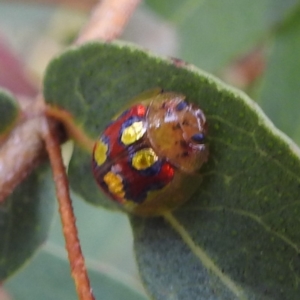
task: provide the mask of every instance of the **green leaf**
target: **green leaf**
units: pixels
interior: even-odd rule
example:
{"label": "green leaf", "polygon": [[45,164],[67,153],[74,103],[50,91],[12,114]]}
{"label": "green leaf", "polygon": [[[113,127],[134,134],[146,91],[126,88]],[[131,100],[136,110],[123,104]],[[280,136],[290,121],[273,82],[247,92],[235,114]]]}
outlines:
{"label": "green leaf", "polygon": [[[126,273],[128,278],[131,276],[136,278],[137,272],[132,251],[132,244],[133,238],[132,233],[127,216],[125,214],[117,213],[104,209],[97,209],[81,199],[72,194],[72,202],[76,219],[76,224],[79,229],[79,237],[81,245],[85,258],[88,262],[92,261],[94,265],[108,265],[107,269],[116,269],[120,270],[120,273]],[[62,232],[61,224],[58,220],[54,225],[51,231],[48,241],[57,247],[64,248],[65,242]],[[119,278],[123,276],[117,275],[115,276]]]}
{"label": "green leaf", "polygon": [[278,32],[273,41],[271,50],[268,58],[266,71],[262,80],[262,84],[259,97],[259,102],[266,112],[272,119],[276,125],[294,139],[300,144],[300,123],[299,119],[300,103],[299,99],[300,91],[299,79],[300,77],[300,62],[299,58],[300,48],[300,42],[299,38],[300,32],[300,23],[299,12],[282,28]]}
{"label": "green leaf", "polygon": [[[136,252],[142,277],[154,299],[299,299],[300,291],[299,282],[300,201],[300,169],[299,150],[294,143],[277,130],[268,120],[259,108],[244,94],[227,86],[211,76],[179,61],[169,61],[156,57],[130,46],[94,43],[70,50],[53,61],[47,69],[44,86],[45,98],[52,104],[58,105],[70,111],[78,122],[92,137],[96,137],[108,121],[127,100],[144,91],[159,86],[168,91],[180,92],[186,95],[187,99],[199,105],[205,112],[209,126],[209,140],[210,154],[209,161],[202,169],[203,181],[194,197],[178,210],[161,218],[148,219],[132,218]],[[76,155],[77,165],[87,163]],[[91,180],[86,172],[80,181]],[[89,197],[97,197],[96,191],[91,190]],[[84,193],[76,191],[84,197]]]}
{"label": "green leaf", "polygon": [[0,204],[0,281],[2,281],[11,275],[25,263],[35,252],[46,239],[51,223],[55,206],[55,193],[50,170],[48,165],[44,165],[34,172],[17,187],[10,196],[5,199],[5,202]]}
{"label": "green leaf", "polygon": [[193,63],[208,71],[219,71],[227,65],[233,60],[248,52],[261,42],[263,38],[267,37],[277,24],[284,20],[287,16],[300,3],[296,0],[290,0],[286,1],[276,0],[263,0],[259,1],[243,0],[223,0],[207,1],[191,0],[187,1],[173,0],[147,0],[147,4],[158,13],[165,17],[178,28],[180,43],[180,57],[185,60]]}
{"label": "green leaf", "polygon": [[[59,257],[60,253],[57,253],[57,249],[46,246],[25,270],[7,282],[4,286],[15,300],[26,300],[39,299],[48,300],[59,299],[70,300],[77,299],[74,283],[70,275],[70,267],[67,260]],[[101,265],[88,268],[88,272],[96,299],[107,300],[123,299],[126,300],[145,300],[146,298],[127,287],[125,284],[111,277],[105,270],[101,269]]]}
{"label": "green leaf", "polygon": [[[72,195],[72,202],[76,218],[76,223],[79,230],[80,243],[83,251],[89,275],[91,276],[91,282],[96,298],[100,300],[109,299],[113,300],[117,299],[144,300],[145,298],[141,285],[136,277],[137,273],[133,266],[134,262],[132,250],[132,236],[127,217],[123,214],[118,214],[102,209],[96,209],[92,206]],[[40,253],[31,261],[30,265],[6,282],[4,286],[15,300],[44,299],[57,299],[70,300],[77,299],[73,282],[70,273],[70,268],[65,247],[65,241],[62,232],[62,228],[58,212],[56,212],[55,221],[53,225],[47,242]]]}
{"label": "green leaf", "polygon": [[9,93],[7,91],[0,88],[0,109],[1,113],[0,124],[0,138],[9,132],[9,131],[13,126],[16,122],[19,115],[19,109],[18,104],[15,98]]}

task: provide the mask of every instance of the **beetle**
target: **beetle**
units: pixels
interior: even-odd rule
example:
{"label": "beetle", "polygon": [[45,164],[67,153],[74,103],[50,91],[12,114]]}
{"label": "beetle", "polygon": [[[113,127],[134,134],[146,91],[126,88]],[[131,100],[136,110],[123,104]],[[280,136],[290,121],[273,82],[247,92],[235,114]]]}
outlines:
{"label": "beetle", "polygon": [[156,89],[142,94],[135,98],[126,109],[119,113],[105,129],[95,143],[92,159],[92,167],[95,180],[103,191],[113,200],[118,202],[126,210],[141,215],[148,216],[159,215],[180,205],[194,193],[201,179],[197,172],[208,158],[208,147],[206,143],[207,125],[205,116],[202,110],[194,104],[187,102],[183,94]]}

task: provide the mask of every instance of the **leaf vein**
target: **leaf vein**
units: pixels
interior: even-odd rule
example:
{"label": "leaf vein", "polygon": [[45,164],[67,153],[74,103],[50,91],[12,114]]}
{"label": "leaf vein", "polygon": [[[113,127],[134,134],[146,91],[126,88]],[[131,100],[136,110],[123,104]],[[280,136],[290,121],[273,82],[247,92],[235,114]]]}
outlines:
{"label": "leaf vein", "polygon": [[292,241],[288,238],[282,234],[274,230],[262,220],[262,218],[251,213],[240,209],[234,209],[226,208],[221,206],[217,206],[219,207],[200,208],[200,210],[207,210],[214,211],[212,210],[219,211],[229,211],[233,213],[238,214],[242,216],[248,217],[256,222],[261,225],[264,229],[277,237],[294,249],[298,255],[300,252],[300,250],[298,246]]}
{"label": "leaf vein", "polygon": [[184,227],[180,223],[171,213],[165,213],[164,218],[181,237],[194,254],[208,270],[212,272],[216,276],[220,279],[220,280],[238,299],[243,300],[248,300],[244,293],[241,287],[236,284],[230,277],[223,273],[213,261],[205,252],[202,248],[195,244],[191,237]]}

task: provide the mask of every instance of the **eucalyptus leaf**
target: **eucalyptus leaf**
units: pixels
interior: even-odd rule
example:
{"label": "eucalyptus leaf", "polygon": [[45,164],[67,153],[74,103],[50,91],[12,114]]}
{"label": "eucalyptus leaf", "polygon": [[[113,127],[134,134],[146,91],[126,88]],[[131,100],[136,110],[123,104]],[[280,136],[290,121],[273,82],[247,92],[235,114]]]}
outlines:
{"label": "eucalyptus leaf", "polygon": [[284,21],[288,16],[299,4],[299,0],[262,0],[258,1],[244,0],[222,0],[206,1],[192,0],[188,1],[172,0],[147,0],[146,2],[151,8],[164,17],[178,28],[180,40],[180,57],[209,71],[218,71],[229,64],[233,60],[250,51],[274,30],[274,27]]}
{"label": "eucalyptus leaf", "polygon": [[[92,273],[92,287],[97,299],[142,299],[146,298],[137,274],[136,266],[133,255],[132,244],[133,239],[127,216],[102,209],[97,209],[72,194],[72,202],[76,219],[76,224],[79,230],[79,237],[81,246],[87,266],[89,275]],[[53,277],[57,278],[56,273],[60,273],[60,266],[62,258],[66,276],[60,275],[62,283],[56,286],[56,279],[48,279],[41,289],[45,294],[49,294],[49,289],[54,290],[57,295],[56,299],[74,299],[74,297],[64,297],[65,293],[74,294],[74,286],[68,274],[69,270],[66,254],[58,258],[58,254],[64,250],[65,241],[62,232],[61,224],[58,214],[57,221],[52,228],[45,250],[52,255],[51,259],[55,264],[55,259],[59,260],[53,272]],[[21,281],[13,281],[14,287]],[[20,279],[26,277],[26,271],[23,275]],[[35,264],[37,268],[39,264]],[[64,287],[63,291],[60,287]]]}
{"label": "eucalyptus leaf", "polygon": [[[201,170],[203,180],[193,198],[175,212],[167,214],[160,218],[144,219],[136,217],[131,219],[135,238],[135,249],[142,278],[154,299],[295,299],[300,297],[299,275],[300,207],[299,197],[300,193],[300,151],[292,141],[277,130],[258,107],[244,94],[227,86],[212,76],[178,60],[168,60],[157,57],[131,46],[120,44],[91,43],[68,51],[52,61],[47,70],[44,85],[45,99],[50,103],[70,111],[78,123],[92,138],[96,138],[111,118],[127,101],[143,91],[156,87],[185,94],[188,100],[200,106],[206,114],[209,130],[208,138],[210,151],[209,161]],[[93,180],[85,165],[83,174],[70,175],[73,190],[94,204],[98,196],[97,186],[88,192],[80,187],[86,182]],[[86,164],[90,158],[75,154],[72,159],[76,165]]]}
{"label": "eucalyptus leaf", "polygon": [[10,93],[5,90],[0,88],[0,110],[1,114],[0,121],[0,138],[1,140],[1,136],[5,135],[13,126],[16,122],[19,115],[19,107],[17,101]]}
{"label": "eucalyptus leaf", "polygon": [[53,215],[56,201],[55,192],[49,166],[46,164],[35,171],[16,188],[10,196],[6,198],[4,202],[0,204],[0,280],[2,281],[13,274],[17,270],[30,258],[47,238]]}
{"label": "eucalyptus leaf", "polygon": [[[70,275],[70,267],[66,258],[64,259],[58,255],[51,247],[47,247],[43,250],[39,254],[25,270],[7,282],[3,287],[8,290],[15,300],[28,300],[37,299],[50,300],[57,299],[72,300],[77,299],[74,283]],[[111,277],[103,270],[95,266],[92,268],[88,268],[89,277],[93,286],[93,292],[96,298],[96,299],[107,300],[123,299],[126,300],[145,300],[145,297],[131,289],[123,283]]]}
{"label": "eucalyptus leaf", "polygon": [[[133,239],[132,232],[127,215],[104,209],[97,209],[93,206],[72,194],[72,203],[76,219],[76,224],[79,230],[79,236],[81,247],[87,262],[92,261],[91,266],[100,265],[103,269],[120,271],[118,273],[110,276],[113,278],[122,278],[126,274],[127,279],[133,278],[131,281],[137,280],[135,285],[138,285],[137,270],[132,247]],[[65,242],[62,230],[61,222],[58,220],[59,216],[57,216],[57,220],[51,230],[48,241],[51,245],[55,245],[55,247],[64,248]],[[121,279],[121,281],[125,284],[126,280]]]}
{"label": "eucalyptus leaf", "polygon": [[[94,206],[89,205],[75,196],[71,195],[73,207],[76,217],[76,224],[79,229],[79,238],[94,293],[96,299],[107,300],[123,299],[134,300],[145,300],[146,297],[136,275],[136,270],[133,271],[132,235],[128,222],[128,218],[123,214],[118,214],[105,210],[95,210]],[[72,300],[77,299],[74,283],[70,275],[70,267],[65,248],[65,241],[62,230],[59,213],[57,211],[46,243],[38,254],[31,260],[29,265],[3,283],[3,287],[10,295],[15,300],[27,300],[36,299],[51,300],[55,299]]]}
{"label": "eucalyptus leaf", "polygon": [[272,42],[272,47],[268,57],[266,70],[262,82],[259,98],[259,103],[278,127],[285,132],[300,144],[300,124],[299,120],[300,112],[300,86],[299,82],[300,74],[300,62],[299,58],[300,48],[300,20],[298,13],[284,26],[280,29]]}

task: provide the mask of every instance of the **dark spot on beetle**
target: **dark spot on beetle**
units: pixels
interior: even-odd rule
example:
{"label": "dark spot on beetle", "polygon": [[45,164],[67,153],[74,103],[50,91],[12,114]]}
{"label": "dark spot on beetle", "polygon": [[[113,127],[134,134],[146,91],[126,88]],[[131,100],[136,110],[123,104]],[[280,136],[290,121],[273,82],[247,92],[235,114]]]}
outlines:
{"label": "dark spot on beetle", "polygon": [[177,104],[175,108],[177,111],[181,111],[187,107],[188,106],[187,102],[183,101],[181,101],[181,102]]}
{"label": "dark spot on beetle", "polygon": [[195,142],[195,143],[199,143],[199,144],[204,142],[205,138],[205,135],[202,133],[196,133],[198,134],[194,134],[191,138],[191,140]]}
{"label": "dark spot on beetle", "polygon": [[187,151],[184,151],[181,155],[181,157],[187,157],[189,155]]}
{"label": "dark spot on beetle", "polygon": [[181,147],[184,148],[186,148],[188,146],[186,142],[187,141],[181,140],[180,139],[180,143],[179,141]]}
{"label": "dark spot on beetle", "polygon": [[178,123],[172,126],[172,128],[173,130],[177,130],[181,128],[180,123]]}
{"label": "dark spot on beetle", "polygon": [[189,122],[186,118],[185,120],[183,120],[182,124],[183,126],[187,126],[191,124]]}

